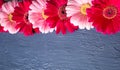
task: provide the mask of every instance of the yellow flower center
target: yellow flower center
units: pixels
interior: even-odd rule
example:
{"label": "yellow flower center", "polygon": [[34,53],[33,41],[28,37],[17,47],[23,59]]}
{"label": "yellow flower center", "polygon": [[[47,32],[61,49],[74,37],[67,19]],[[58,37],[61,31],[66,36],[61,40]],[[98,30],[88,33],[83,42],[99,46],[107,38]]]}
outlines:
{"label": "yellow flower center", "polygon": [[48,16],[44,14],[44,11],[42,11],[41,16],[42,14],[42,18],[46,20],[48,17]]}
{"label": "yellow flower center", "polygon": [[8,16],[9,21],[12,22],[13,22],[12,18],[13,16],[14,15],[10,14]]}
{"label": "yellow flower center", "polygon": [[86,9],[91,7],[92,6],[88,3],[84,4],[82,4],[80,8],[80,12],[84,15],[86,15],[87,14]]}
{"label": "yellow flower center", "polygon": [[107,7],[103,9],[103,16],[108,19],[112,19],[117,15],[117,11],[118,12],[116,7],[114,6],[107,6]]}

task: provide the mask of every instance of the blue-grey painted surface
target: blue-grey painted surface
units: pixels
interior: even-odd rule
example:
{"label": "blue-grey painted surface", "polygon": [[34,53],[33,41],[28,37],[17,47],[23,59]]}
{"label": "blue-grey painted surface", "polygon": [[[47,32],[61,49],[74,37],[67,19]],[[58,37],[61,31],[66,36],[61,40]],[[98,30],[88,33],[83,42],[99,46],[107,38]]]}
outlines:
{"label": "blue-grey painted surface", "polygon": [[27,37],[25,37],[21,34],[11,35],[7,33],[1,33],[0,36],[0,70],[120,70],[120,33],[119,33],[112,35],[103,35],[99,33],[98,33],[94,30],[86,31],[88,30],[79,30],[71,34],[61,35],[62,34],[56,35],[55,33],[43,34],[37,34],[33,36]]}

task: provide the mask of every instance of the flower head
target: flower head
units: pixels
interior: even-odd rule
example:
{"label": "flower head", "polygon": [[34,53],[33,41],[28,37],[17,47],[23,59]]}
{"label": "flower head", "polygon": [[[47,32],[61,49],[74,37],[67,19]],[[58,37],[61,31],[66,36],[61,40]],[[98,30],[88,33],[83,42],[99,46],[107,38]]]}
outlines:
{"label": "flower head", "polygon": [[4,27],[4,30],[10,32],[8,33],[14,34],[18,32],[19,30],[20,29],[16,28],[16,25],[19,23],[17,23],[12,19],[13,17],[12,13],[14,12],[14,9],[17,5],[17,1],[15,0],[11,1],[10,1],[3,4],[1,9],[0,14],[1,20],[0,21],[0,25]]}
{"label": "flower head", "polygon": [[[36,29],[37,29],[39,28],[33,28],[33,25],[29,22],[28,17],[29,13],[28,15],[29,7],[31,4],[31,0],[25,0],[21,2],[19,2],[17,7],[15,7],[15,10],[13,14],[12,12],[13,18],[13,20],[19,23],[16,27],[16,28],[20,28],[20,32],[24,32],[22,33],[26,36],[31,35],[35,33],[36,33]],[[38,31],[39,30],[37,30],[37,31]]]}
{"label": "flower head", "polygon": [[[5,1],[1,0],[0,3],[0,10],[1,12],[1,7],[4,2]],[[4,32],[3,28],[0,24],[0,32]],[[0,20],[1,22],[1,17]]]}
{"label": "flower head", "polygon": [[46,19],[47,23],[48,21],[51,28],[57,28],[55,29],[57,34],[60,32],[62,32],[64,35],[66,32],[67,29],[69,32],[72,32],[76,30],[77,28],[78,30],[78,27],[73,25],[73,24],[70,23],[70,18],[66,16],[66,10],[65,9],[67,4],[67,0],[51,0],[47,1],[47,7],[46,5],[45,15],[46,15],[49,17]]}
{"label": "flower head", "polygon": [[1,7],[4,2],[4,0],[0,0],[0,9]]}
{"label": "flower head", "polygon": [[91,22],[93,22],[93,26],[97,29],[97,31],[101,32],[105,34],[112,34],[117,32],[120,31],[120,22],[119,24],[120,20],[120,1],[118,0],[101,0],[103,1],[99,0],[95,0],[92,2],[93,6],[87,10],[88,15],[90,23]]}
{"label": "flower head", "polygon": [[85,29],[90,30],[90,28],[93,28],[92,23],[88,22],[88,19],[86,9],[91,7],[91,0],[69,0],[67,4],[66,11],[68,17],[71,17],[70,22],[74,24],[75,26],[79,26],[80,29],[84,29],[87,28]]}
{"label": "flower head", "polygon": [[30,9],[31,9],[29,12],[29,21],[33,24],[33,28],[34,28],[38,27],[41,32],[44,33],[53,32],[54,28],[50,28],[49,24],[46,22],[46,19],[49,17],[45,15],[44,12],[44,11],[46,7],[46,0],[36,0],[31,2],[33,3],[30,5]]}

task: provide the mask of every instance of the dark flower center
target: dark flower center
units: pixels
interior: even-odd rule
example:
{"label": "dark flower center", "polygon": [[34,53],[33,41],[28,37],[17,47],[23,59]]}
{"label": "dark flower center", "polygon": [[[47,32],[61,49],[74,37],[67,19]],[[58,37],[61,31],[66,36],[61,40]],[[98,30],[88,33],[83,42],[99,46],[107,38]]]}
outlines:
{"label": "dark flower center", "polygon": [[117,14],[117,8],[114,6],[110,6],[106,7],[103,11],[103,16],[108,19],[113,19]]}
{"label": "dark flower center", "polygon": [[61,20],[63,20],[67,18],[66,15],[66,10],[65,9],[66,5],[61,6],[58,10],[58,15]]}
{"label": "dark flower center", "polygon": [[28,17],[28,13],[25,13],[24,16],[24,20],[27,24],[29,22]]}

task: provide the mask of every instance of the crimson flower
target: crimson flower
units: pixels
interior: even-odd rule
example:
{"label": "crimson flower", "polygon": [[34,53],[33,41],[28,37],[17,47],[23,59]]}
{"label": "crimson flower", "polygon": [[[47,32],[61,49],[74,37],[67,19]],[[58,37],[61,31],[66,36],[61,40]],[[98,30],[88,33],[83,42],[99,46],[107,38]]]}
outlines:
{"label": "crimson flower", "polygon": [[74,25],[70,23],[70,16],[69,19],[66,15],[66,11],[65,8],[67,4],[67,0],[48,0],[47,3],[47,5],[45,11],[44,12],[46,16],[47,14],[48,18],[46,19],[47,23],[48,21],[51,28],[55,28],[57,34],[60,32],[62,32],[62,34],[66,34],[67,29],[69,32],[73,32],[78,29],[78,26],[74,26]]}
{"label": "crimson flower", "polygon": [[92,7],[87,10],[87,12],[89,19],[90,22],[93,22],[93,25],[96,29],[98,31],[105,34],[112,34],[117,32],[120,31],[120,0],[93,0],[92,3]]}
{"label": "crimson flower", "polygon": [[12,19],[16,21],[17,22],[19,22],[19,24],[15,27],[20,28],[20,32],[24,32],[22,33],[26,36],[31,35],[35,33],[39,33],[39,29],[37,28],[33,28],[33,25],[29,22],[28,18],[28,14],[30,3],[31,5],[31,0],[25,0],[21,2],[19,2],[17,7],[15,7],[15,10],[13,14],[12,13],[13,17]]}
{"label": "crimson flower", "polygon": [[[0,3],[0,10],[1,12],[1,7],[4,2],[4,0],[1,0]],[[3,28],[0,24],[0,32],[4,32]],[[1,17],[0,19],[1,21]]]}
{"label": "crimson flower", "polygon": [[0,0],[0,9],[1,7],[4,2],[4,0]]}

